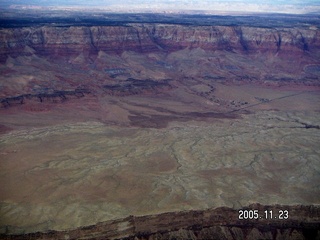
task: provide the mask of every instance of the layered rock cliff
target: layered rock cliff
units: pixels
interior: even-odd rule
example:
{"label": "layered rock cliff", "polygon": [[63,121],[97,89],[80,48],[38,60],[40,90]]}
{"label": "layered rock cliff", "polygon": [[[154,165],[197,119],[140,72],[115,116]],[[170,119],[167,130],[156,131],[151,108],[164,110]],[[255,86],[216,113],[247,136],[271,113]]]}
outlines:
{"label": "layered rock cliff", "polygon": [[129,24],[126,26],[94,26],[90,27],[82,26],[61,27],[47,26],[0,29],[0,54],[3,61],[7,55],[21,54],[26,47],[30,47],[40,54],[60,55],[64,56],[72,54],[77,54],[81,51],[87,51],[91,53],[96,53],[101,50],[106,52],[119,53],[126,50],[141,52],[149,52],[162,50],[167,51],[171,51],[186,48],[200,48],[213,51],[218,50],[239,51],[248,53],[263,52],[281,52],[297,54],[298,53],[318,51],[320,48],[320,31],[316,28],[270,28],[219,26],[193,26],[154,24]]}

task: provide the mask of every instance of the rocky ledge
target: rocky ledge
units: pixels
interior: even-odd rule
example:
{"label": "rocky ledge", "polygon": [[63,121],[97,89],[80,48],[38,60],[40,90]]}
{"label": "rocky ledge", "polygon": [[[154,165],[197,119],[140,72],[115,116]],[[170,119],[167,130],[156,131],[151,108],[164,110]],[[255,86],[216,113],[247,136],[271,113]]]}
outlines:
{"label": "rocky ledge", "polygon": [[314,205],[307,206],[297,205],[293,206],[281,205],[268,205],[252,204],[241,209],[235,209],[223,207],[213,209],[193,211],[172,212],[155,215],[139,216],[130,216],[126,218],[99,223],[95,225],[78,228],[73,230],[41,232],[16,235],[10,235],[10,226],[7,226],[7,234],[0,235],[0,239],[319,239],[320,235],[320,206]]}
{"label": "rocky ledge", "polygon": [[85,97],[85,94],[90,94],[90,91],[86,89],[74,89],[76,90],[68,91],[55,91],[51,93],[26,94],[22,94],[22,95],[4,98],[0,98],[0,104],[1,102],[0,108],[6,108],[18,105],[21,105],[30,102],[41,102],[39,103],[46,102],[55,103],[62,102],[68,99]]}

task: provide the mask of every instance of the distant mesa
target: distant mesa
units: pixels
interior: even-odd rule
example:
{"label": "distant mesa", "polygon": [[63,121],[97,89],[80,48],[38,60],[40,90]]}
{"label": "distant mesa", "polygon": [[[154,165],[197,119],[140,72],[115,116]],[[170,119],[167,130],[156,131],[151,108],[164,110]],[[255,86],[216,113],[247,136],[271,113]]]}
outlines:
{"label": "distant mesa", "polygon": [[[38,26],[30,28],[4,28],[0,30],[0,36],[3,41],[3,46],[0,51],[1,57],[0,61],[5,61],[8,56],[17,56],[23,54],[32,54],[47,55],[59,57],[75,55],[74,63],[81,63],[86,60],[82,52],[87,52],[90,54],[97,54],[102,51],[109,53],[117,54],[127,51],[131,51],[143,53],[157,52],[161,51],[170,52],[188,48],[200,48],[207,51],[226,50],[232,52],[236,51],[242,53],[258,53],[269,52],[274,53],[281,52],[286,55],[301,54],[307,51],[311,52],[316,51],[320,48],[320,38],[316,31],[311,29],[273,28],[235,26],[189,26],[174,24],[168,25],[154,24],[132,24],[125,26],[80,26],[70,27]],[[234,71],[238,70],[237,66],[225,65],[227,69]],[[165,66],[170,68],[170,64]]]}

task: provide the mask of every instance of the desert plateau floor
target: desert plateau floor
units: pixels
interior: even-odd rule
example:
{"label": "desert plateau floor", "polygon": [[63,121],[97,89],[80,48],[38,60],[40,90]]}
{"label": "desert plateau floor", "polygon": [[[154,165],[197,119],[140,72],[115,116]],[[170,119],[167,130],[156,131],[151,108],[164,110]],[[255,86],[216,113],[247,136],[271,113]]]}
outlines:
{"label": "desert plateau floor", "polygon": [[[52,124],[50,113],[37,113],[37,123],[40,127],[34,126],[1,134],[1,159],[0,182],[4,183],[1,189],[1,232],[22,233],[54,229],[63,230],[133,215],[142,215],[166,212],[227,206],[234,208],[240,208],[251,203],[272,204],[301,205],[319,204],[320,191],[319,186],[319,141],[319,93],[309,91],[283,91],[260,87],[253,91],[253,86],[227,86],[220,84],[215,86],[217,96],[222,93],[236,91],[238,95],[236,99],[249,100],[255,94],[269,99],[281,98],[244,109],[231,118],[209,116],[203,119],[194,116],[194,120],[187,118],[179,122],[179,117],[175,117],[163,127],[156,127],[126,126],[118,126],[90,120],[81,122]],[[1,116],[1,123],[19,128],[19,117],[23,117],[25,123],[34,123],[34,114],[20,112]],[[113,107],[122,106],[123,112],[130,111],[142,102],[141,96],[129,96]],[[171,106],[166,98],[156,100],[152,98],[144,108],[144,112],[162,110],[161,105]],[[182,111],[182,106],[175,109]],[[168,121],[168,116],[162,121]],[[157,119],[151,119],[150,124]],[[279,97],[290,95],[286,98]]]}

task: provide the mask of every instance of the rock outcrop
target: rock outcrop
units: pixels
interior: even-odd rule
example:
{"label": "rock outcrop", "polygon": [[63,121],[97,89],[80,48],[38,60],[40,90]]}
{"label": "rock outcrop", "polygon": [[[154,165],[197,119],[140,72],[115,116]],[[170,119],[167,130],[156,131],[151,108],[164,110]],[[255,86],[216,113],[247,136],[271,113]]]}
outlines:
{"label": "rock outcrop", "polygon": [[120,53],[127,50],[139,52],[150,52],[162,50],[167,51],[172,51],[187,48],[200,48],[213,51],[218,50],[239,51],[247,53],[262,52],[270,52],[275,53],[280,51],[289,54],[293,54],[302,53],[308,51],[315,51],[320,49],[320,30],[312,28],[266,28],[230,26],[191,26],[168,24],[129,24],[126,26],[94,26],[90,27],[84,26],[59,27],[49,26],[28,27],[16,28],[4,28],[0,30],[0,54],[3,61],[8,54],[13,56],[21,54],[27,46],[35,50],[38,54],[64,56],[68,56],[73,54],[77,54],[81,51],[86,51],[90,53],[96,53],[99,51],[103,51],[111,53]]}
{"label": "rock outcrop", "polygon": [[10,97],[0,99],[0,104],[1,102],[0,108],[5,108],[13,106],[25,104],[27,102],[47,102],[53,103],[62,102],[68,99],[79,98],[86,96],[84,95],[90,93],[90,91],[86,89],[77,89],[73,91],[55,91],[52,93],[27,94],[26,94]]}
{"label": "rock outcrop", "polygon": [[[257,210],[259,213],[259,219],[239,219],[239,214],[238,210],[224,207],[206,210],[164,213],[163,214],[143,216],[130,216],[126,218],[101,223],[68,231],[54,231],[43,233],[40,232],[21,235],[2,235],[0,239],[136,239],[228,239],[232,240],[237,239],[318,239],[320,236],[320,210],[319,206],[304,206],[298,205],[294,206],[276,205],[268,206],[256,204],[251,205],[242,209],[250,211]],[[280,211],[288,211],[287,219],[281,219]],[[266,219],[265,211],[274,213],[272,219]]]}

